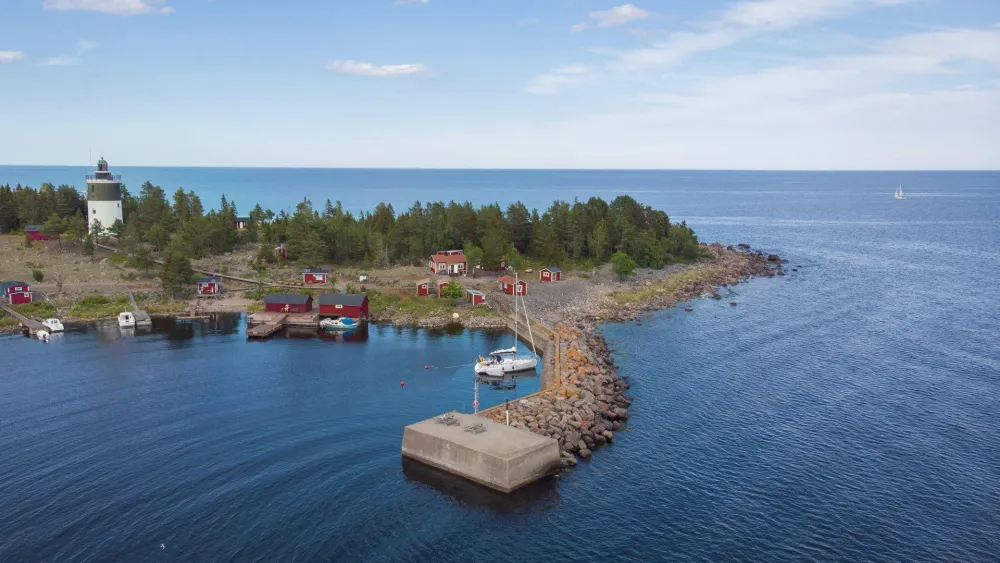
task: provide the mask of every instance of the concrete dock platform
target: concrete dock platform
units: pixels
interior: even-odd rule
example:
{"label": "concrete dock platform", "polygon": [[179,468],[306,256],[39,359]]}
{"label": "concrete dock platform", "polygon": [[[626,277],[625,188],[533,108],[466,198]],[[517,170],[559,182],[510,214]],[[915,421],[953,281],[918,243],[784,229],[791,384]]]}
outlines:
{"label": "concrete dock platform", "polygon": [[403,431],[402,454],[409,458],[462,477],[502,492],[508,493],[549,474],[560,466],[559,446],[556,440],[494,422],[483,417],[459,413],[450,413],[441,416],[451,416],[451,424],[442,422],[442,417],[435,417],[407,426]]}

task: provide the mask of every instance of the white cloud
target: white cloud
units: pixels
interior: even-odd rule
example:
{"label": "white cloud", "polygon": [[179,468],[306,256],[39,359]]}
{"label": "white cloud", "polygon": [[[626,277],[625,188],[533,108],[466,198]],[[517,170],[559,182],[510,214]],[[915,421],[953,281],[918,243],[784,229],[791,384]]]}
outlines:
{"label": "white cloud", "polygon": [[[624,4],[607,10],[590,12],[588,15],[589,19],[596,20],[595,27],[612,27],[624,25],[650,17],[651,13],[638,7],[633,4]],[[589,28],[591,24],[587,22],[582,22],[572,26],[570,31],[577,32],[583,31]]]}
{"label": "white cloud", "polygon": [[335,60],[326,63],[326,69],[347,74],[376,77],[395,77],[409,75],[421,74],[427,72],[428,68],[422,64],[410,64],[378,65],[350,60]]}
{"label": "white cloud", "polygon": [[391,4],[394,6],[398,6],[412,4],[424,4],[429,3],[430,0],[396,0]]}
{"label": "white cloud", "polygon": [[539,95],[550,95],[555,93],[562,87],[579,84],[585,81],[589,72],[588,66],[582,64],[574,64],[555,68],[549,72],[532,79],[525,88],[526,92]]}
{"label": "white cloud", "polygon": [[1000,29],[952,29],[907,35],[870,44],[857,52],[809,59],[741,74],[698,75],[685,71],[684,77],[666,76],[664,91],[634,96],[618,103],[620,110],[589,115],[545,125],[530,133],[539,145],[561,147],[577,161],[563,161],[560,166],[647,168],[841,169],[991,168],[1000,167],[1000,157],[990,140],[1000,128],[1000,83],[995,79],[1000,63]]}
{"label": "white cloud", "polygon": [[77,44],[75,55],[62,55],[43,60],[38,63],[39,66],[70,66],[79,64],[83,61],[83,57],[86,52],[96,48],[100,45],[95,42],[87,40],[80,40]]}
{"label": "white cloud", "polygon": [[11,63],[23,59],[23,51],[0,51],[0,64]]}
{"label": "white cloud", "polygon": [[674,65],[693,55],[727,47],[751,37],[774,30],[791,28],[803,24],[877,7],[901,4],[914,0],[747,0],[730,5],[717,19],[701,23],[699,31],[675,32],[663,40],[642,48],[624,52],[619,55],[618,67],[635,70],[646,67]]}
{"label": "white cloud", "polygon": [[168,6],[163,6],[165,0],[43,0],[43,9],[57,11],[92,11],[115,15],[129,16],[145,14],[155,12],[166,14],[174,13],[174,9]]}

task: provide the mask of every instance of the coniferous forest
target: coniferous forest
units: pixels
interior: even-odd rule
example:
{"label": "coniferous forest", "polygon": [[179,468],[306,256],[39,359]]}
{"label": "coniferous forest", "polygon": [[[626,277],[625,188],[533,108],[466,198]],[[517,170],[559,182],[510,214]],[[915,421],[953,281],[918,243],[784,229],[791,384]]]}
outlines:
{"label": "coniferous forest", "polygon": [[425,264],[429,255],[442,249],[464,249],[471,263],[494,269],[503,261],[515,265],[525,257],[551,264],[601,264],[620,251],[632,258],[639,267],[660,268],[670,263],[698,258],[697,236],[683,223],[671,223],[667,214],[622,195],[609,202],[595,197],[583,202],[555,202],[542,212],[517,202],[504,208],[496,204],[475,207],[469,203],[417,202],[401,213],[384,203],[372,210],[355,215],[329,200],[319,209],[308,200],[300,201],[291,215],[254,206],[246,229],[236,229],[237,205],[223,197],[216,208],[207,211],[197,194],[179,188],[170,198],[162,188],[146,182],[135,196],[123,187],[123,224],[93,225],[87,234],[85,201],[72,187],[43,184],[40,189],[0,186],[0,232],[16,231],[30,224],[42,225],[45,232],[75,241],[112,236],[121,249],[140,256],[152,253],[192,259],[228,252],[241,245],[261,244],[256,261],[262,266],[275,259],[274,247],[284,244],[288,259],[309,266],[330,263],[383,267]]}

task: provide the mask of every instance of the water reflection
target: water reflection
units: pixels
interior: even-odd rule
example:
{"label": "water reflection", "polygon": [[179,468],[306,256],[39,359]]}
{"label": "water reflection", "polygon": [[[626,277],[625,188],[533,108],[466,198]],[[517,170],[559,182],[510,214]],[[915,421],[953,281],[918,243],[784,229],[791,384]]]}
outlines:
{"label": "water reflection", "polygon": [[470,481],[428,466],[403,456],[402,461],[402,469],[404,477],[408,482],[430,488],[460,504],[473,508],[484,509],[499,513],[535,513],[547,511],[557,506],[560,499],[557,485],[558,479],[552,476],[544,478],[508,494],[502,493]]}

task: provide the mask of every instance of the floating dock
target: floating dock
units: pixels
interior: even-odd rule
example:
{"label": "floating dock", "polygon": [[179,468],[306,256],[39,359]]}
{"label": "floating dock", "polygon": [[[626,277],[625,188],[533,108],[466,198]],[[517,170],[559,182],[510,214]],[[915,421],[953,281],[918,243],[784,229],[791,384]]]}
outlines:
{"label": "floating dock", "polygon": [[558,442],[550,438],[497,423],[483,417],[454,412],[406,426],[403,434],[402,455],[406,457],[505,493],[509,493],[549,474],[560,466],[560,454]]}

